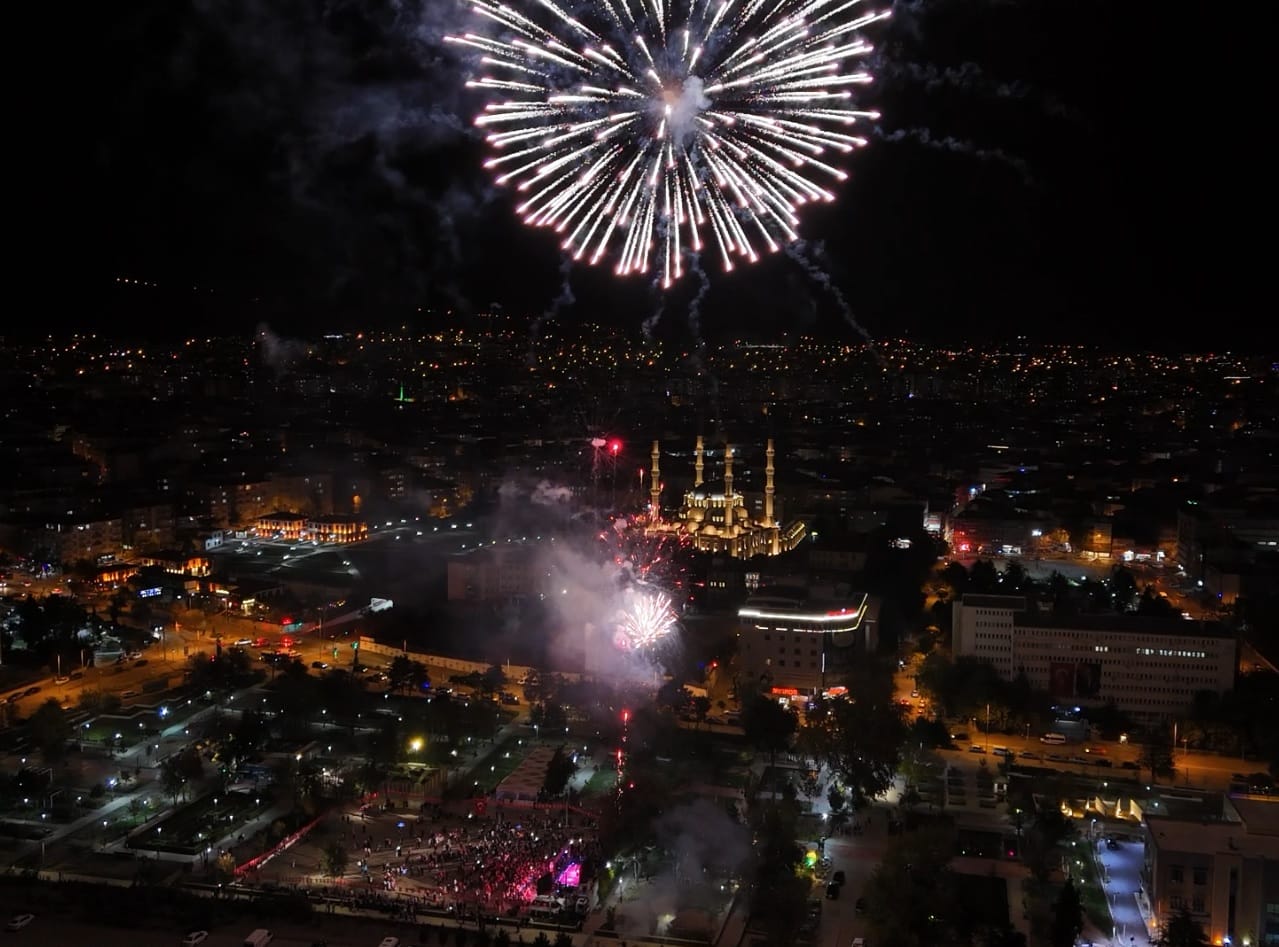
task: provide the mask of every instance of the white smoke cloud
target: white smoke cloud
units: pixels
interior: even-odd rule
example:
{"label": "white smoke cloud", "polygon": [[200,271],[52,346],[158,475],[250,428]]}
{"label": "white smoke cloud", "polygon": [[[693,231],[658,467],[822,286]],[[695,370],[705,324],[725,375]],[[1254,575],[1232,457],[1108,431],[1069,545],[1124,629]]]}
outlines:
{"label": "white smoke cloud", "polygon": [[684,82],[678,95],[669,105],[669,112],[667,116],[667,122],[670,133],[678,145],[683,145],[688,137],[695,133],[697,117],[712,105],[711,100],[705,93],[703,80],[697,76],[688,76]]}
{"label": "white smoke cloud", "polygon": [[286,371],[307,355],[308,347],[304,342],[283,338],[277,334],[266,324],[260,324],[256,330],[255,335],[263,363],[279,373]]}
{"label": "white smoke cloud", "polygon": [[560,506],[570,503],[573,499],[573,492],[568,486],[555,485],[543,479],[537,483],[533,490],[530,498],[533,503],[543,506]]}

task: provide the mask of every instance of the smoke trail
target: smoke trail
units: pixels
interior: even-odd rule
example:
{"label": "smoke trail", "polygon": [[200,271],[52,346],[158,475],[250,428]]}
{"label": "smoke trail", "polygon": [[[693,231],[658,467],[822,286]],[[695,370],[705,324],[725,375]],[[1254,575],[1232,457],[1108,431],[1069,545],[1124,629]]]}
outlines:
{"label": "smoke trail", "polygon": [[948,136],[936,138],[928,128],[917,128],[899,129],[889,132],[875,125],[873,132],[878,138],[886,142],[899,142],[910,141],[931,149],[967,155],[982,161],[992,161],[1002,163],[1016,170],[1020,175],[1024,184],[1031,187],[1035,182],[1027,162],[1023,159],[996,148],[984,148],[972,142]]}
{"label": "smoke trail", "polygon": [[701,305],[710,288],[710,280],[700,262],[700,253],[691,253],[689,266],[692,272],[697,276],[699,287],[697,292],[689,304],[688,318],[696,349],[700,353],[704,352],[705,344],[701,330]]}
{"label": "smoke trail", "polygon": [[689,326],[694,340],[693,363],[699,375],[704,375],[709,386],[712,420],[718,423],[720,418],[719,387],[718,379],[714,372],[709,370],[705,357],[706,345],[701,329],[701,307],[710,287],[710,280],[700,261],[700,254],[692,251],[689,255],[689,268],[698,278],[698,290],[690,302],[688,314]]}
{"label": "smoke trail", "polygon": [[[812,280],[825,289],[835,301],[846,323],[856,331],[873,350],[874,341],[868,332],[857,322],[843,293],[833,282],[828,273],[814,260],[804,254],[811,248],[805,241],[799,240],[786,246],[785,251],[790,258],[798,263]],[[814,244],[811,249],[813,257],[820,259],[824,252],[821,244]]]}
{"label": "smoke trail", "polygon": [[1083,114],[1045,91],[1020,80],[1007,82],[990,79],[978,64],[965,61],[958,66],[940,67],[933,64],[896,60],[877,54],[873,71],[876,76],[889,81],[898,80],[920,84],[928,93],[948,88],[978,96],[1027,102],[1037,106],[1050,116],[1085,124],[1087,120]]}
{"label": "smoke trail", "polygon": [[[643,321],[641,328],[644,339],[649,342],[653,341],[655,331],[664,313],[665,307],[665,296],[659,294],[655,309],[653,313]],[[653,285],[654,290],[658,290],[658,285],[655,281]]]}
{"label": "smoke trail", "polygon": [[575,304],[576,300],[570,281],[573,259],[571,255],[565,254],[562,258],[559,270],[562,280],[560,292],[541,315],[535,319],[530,328],[530,348],[527,362],[530,368],[536,364],[537,357],[536,348],[543,324],[560,313],[565,307]]}

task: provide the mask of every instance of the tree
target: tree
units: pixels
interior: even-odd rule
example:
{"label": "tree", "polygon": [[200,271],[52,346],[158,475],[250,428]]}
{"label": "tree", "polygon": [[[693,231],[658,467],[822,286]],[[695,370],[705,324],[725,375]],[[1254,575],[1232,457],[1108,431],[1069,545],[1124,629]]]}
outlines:
{"label": "tree", "polygon": [[[1022,840],[1022,850],[1023,860],[1034,877],[1045,882],[1059,863],[1058,846],[1075,832],[1075,824],[1053,803],[1047,803],[1036,815],[1035,821]],[[1057,795],[1051,795],[1052,799],[1061,798]]]}
{"label": "tree", "polygon": [[1069,878],[1060,891],[1054,904],[1049,933],[1049,942],[1052,947],[1073,947],[1083,928],[1083,911],[1080,896]]}
{"label": "tree", "polygon": [[574,941],[571,935],[564,931],[562,931],[557,934],[552,947],[573,947]]}
{"label": "tree", "polygon": [[1156,939],[1152,943],[1153,947],[1210,947],[1210,941],[1203,927],[1189,912],[1186,908],[1181,908],[1163,927]]}
{"label": "tree", "polygon": [[480,677],[479,688],[483,694],[489,695],[499,692],[507,682],[507,677],[502,667],[496,663],[488,667]]}
{"label": "tree", "polygon": [[45,762],[53,762],[62,758],[65,753],[72,729],[65,713],[57,700],[51,697],[42,703],[31,716],[28,723],[29,733],[33,742],[39,749]]}
{"label": "tree", "polygon": [[949,864],[955,845],[953,830],[937,827],[923,829],[900,837],[887,851],[866,885],[867,918],[876,936],[870,938],[872,943],[897,944],[906,947],[940,947],[954,942],[953,927],[962,913],[958,892]]}
{"label": "tree", "polygon": [[503,928],[499,928],[492,938],[492,947],[511,947],[511,941],[509,933]]}
{"label": "tree", "polygon": [[322,857],[323,872],[330,878],[340,878],[344,876],[349,862],[349,855],[346,849],[336,838],[325,847]]}
{"label": "tree", "polygon": [[565,752],[563,747],[558,747],[548,762],[543,790],[548,796],[558,796],[565,791],[567,785],[577,768],[573,758]]}
{"label": "tree", "polygon": [[391,690],[396,691],[412,690],[417,687],[424,675],[424,668],[419,662],[415,662],[405,654],[395,655],[388,667],[387,672]]}
{"label": "tree", "polygon": [[1161,725],[1153,725],[1146,731],[1141,751],[1138,758],[1138,764],[1150,770],[1152,783],[1162,777],[1172,778],[1175,772],[1174,768],[1172,734],[1169,727]]}
{"label": "tree", "polygon": [[798,717],[794,711],[783,707],[775,700],[757,693],[746,700],[742,708],[741,721],[746,739],[756,750],[770,754],[770,762],[775,765],[777,753],[788,748],[798,726]]}
{"label": "tree", "polygon": [[887,693],[879,694],[861,694],[855,699],[843,697],[825,701],[817,713],[811,714],[805,728],[806,734],[805,744],[837,774],[855,809],[865,805],[892,785],[900,760],[900,750],[906,731],[900,710]]}
{"label": "tree", "polygon": [[183,791],[187,780],[183,775],[177,757],[170,757],[161,764],[160,771],[160,778],[163,790],[172,800],[175,805]]}
{"label": "tree", "polygon": [[551,941],[545,931],[541,931],[533,941],[534,947],[551,947]]}
{"label": "tree", "polygon": [[711,700],[706,696],[699,695],[693,698],[693,707],[695,716],[699,726],[704,723],[711,707]]}

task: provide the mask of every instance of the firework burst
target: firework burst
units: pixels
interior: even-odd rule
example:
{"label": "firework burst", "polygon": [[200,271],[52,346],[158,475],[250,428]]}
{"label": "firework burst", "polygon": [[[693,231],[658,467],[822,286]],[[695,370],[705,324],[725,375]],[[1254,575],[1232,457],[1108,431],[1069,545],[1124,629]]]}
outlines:
{"label": "firework burst", "polygon": [[483,74],[467,84],[490,97],[477,121],[495,154],[485,162],[500,184],[511,184],[519,193],[518,213],[530,225],[555,229],[566,252],[594,264],[611,253],[617,274],[658,272],[665,287],[683,275],[682,253],[713,245],[726,271],[798,239],[798,210],[809,202],[834,200],[830,185],[847,178],[838,160],[867,142],[852,127],[879,115],[856,108],[852,90],[872,78],[854,65],[873,51],[859,31],[889,15],[864,9],[861,0],[588,0],[568,6],[561,0],[528,0],[517,6],[491,0],[467,0],[488,29],[446,38],[476,51]]}
{"label": "firework burst", "polygon": [[674,630],[677,619],[669,596],[659,590],[640,586],[634,586],[626,590],[623,597],[623,605],[618,617],[619,644],[628,650],[639,651],[650,649]]}

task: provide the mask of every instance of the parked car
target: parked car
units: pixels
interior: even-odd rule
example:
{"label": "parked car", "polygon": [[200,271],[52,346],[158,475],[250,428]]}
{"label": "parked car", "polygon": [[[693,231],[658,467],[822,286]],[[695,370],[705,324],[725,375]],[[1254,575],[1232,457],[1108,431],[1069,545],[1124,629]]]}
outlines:
{"label": "parked car", "polygon": [[829,900],[837,900],[839,897],[842,885],[832,881],[826,888],[826,898]]}
{"label": "parked car", "polygon": [[35,915],[30,913],[22,913],[13,916],[6,925],[6,930],[11,931],[16,931],[24,929],[35,919]]}
{"label": "parked car", "polygon": [[326,662],[320,661],[315,661],[311,663],[311,668],[320,670],[324,670],[329,668],[329,666]]}
{"label": "parked car", "polygon": [[837,884],[842,885],[846,882],[846,874],[844,870],[836,870],[832,876],[832,882]]}
{"label": "parked car", "polygon": [[864,915],[867,909],[867,903],[865,897],[860,897],[856,900],[855,907],[855,914],[859,916]]}
{"label": "parked car", "polygon": [[200,930],[188,933],[182,942],[182,947],[197,947],[205,942],[209,936],[208,931]]}
{"label": "parked car", "polygon": [[121,699],[130,699],[139,696],[139,691],[135,689],[128,689],[120,694]]}

